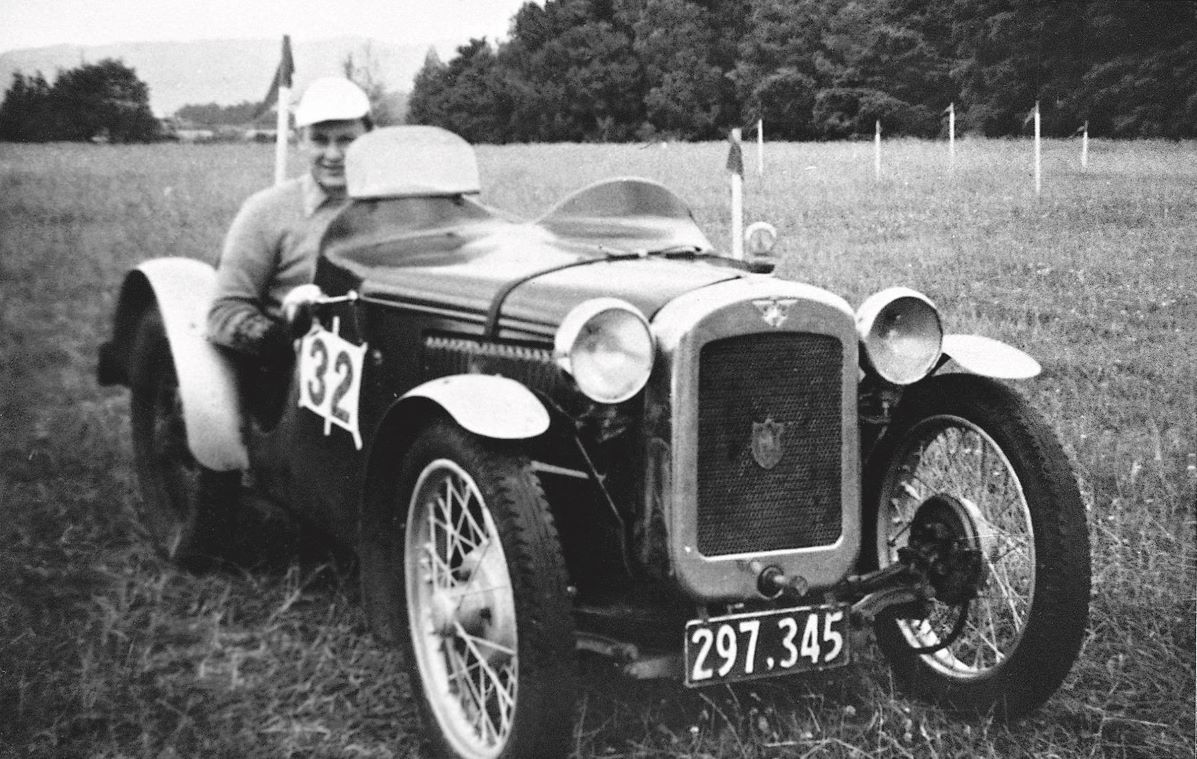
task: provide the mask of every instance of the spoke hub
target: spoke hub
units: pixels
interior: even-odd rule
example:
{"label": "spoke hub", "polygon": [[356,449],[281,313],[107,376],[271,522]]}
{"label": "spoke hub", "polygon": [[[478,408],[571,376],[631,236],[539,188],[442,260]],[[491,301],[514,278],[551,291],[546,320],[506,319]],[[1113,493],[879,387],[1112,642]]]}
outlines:
{"label": "spoke hub", "polygon": [[[430,595],[430,614],[433,630],[437,635],[447,639],[457,637],[462,633],[494,643],[506,650],[514,650],[516,643],[514,611],[504,599],[509,584],[505,564],[497,552],[487,552],[485,544],[467,554],[454,574],[455,584],[449,587],[435,587]],[[495,648],[483,645],[482,652],[490,665],[508,657]]]}
{"label": "spoke hub", "polygon": [[920,504],[911,523],[907,550],[915,566],[923,571],[936,592],[936,598],[943,603],[951,605],[961,604],[975,598],[988,580],[984,557],[991,555],[991,547],[987,545],[991,531],[977,507],[968,501],[939,492]]}

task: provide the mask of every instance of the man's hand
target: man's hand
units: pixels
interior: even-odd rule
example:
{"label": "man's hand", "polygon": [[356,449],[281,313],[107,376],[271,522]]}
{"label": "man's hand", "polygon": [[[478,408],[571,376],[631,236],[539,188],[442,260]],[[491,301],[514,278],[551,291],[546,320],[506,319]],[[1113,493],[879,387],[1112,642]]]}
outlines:
{"label": "man's hand", "polygon": [[283,324],[263,314],[254,314],[244,317],[237,326],[233,337],[235,350],[257,358],[265,365],[280,366],[293,361],[294,355],[288,331]]}

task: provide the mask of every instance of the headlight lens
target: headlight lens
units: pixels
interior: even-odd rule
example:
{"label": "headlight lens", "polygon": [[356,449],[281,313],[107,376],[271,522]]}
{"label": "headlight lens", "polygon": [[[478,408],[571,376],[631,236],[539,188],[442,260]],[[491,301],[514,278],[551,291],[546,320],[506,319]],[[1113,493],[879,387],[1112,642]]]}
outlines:
{"label": "headlight lens", "polygon": [[570,311],[558,329],[555,340],[555,358],[559,367],[572,376],[581,391],[592,400],[603,403],[618,403],[630,398],[645,386],[652,368],[655,344],[647,320],[634,306],[616,298],[598,298],[584,302]]}
{"label": "headlight lens", "polygon": [[867,364],[882,378],[896,385],[909,385],[925,377],[935,366],[941,355],[943,335],[942,325],[936,308],[925,296],[909,288],[893,287],[869,296],[857,311],[857,327]]}

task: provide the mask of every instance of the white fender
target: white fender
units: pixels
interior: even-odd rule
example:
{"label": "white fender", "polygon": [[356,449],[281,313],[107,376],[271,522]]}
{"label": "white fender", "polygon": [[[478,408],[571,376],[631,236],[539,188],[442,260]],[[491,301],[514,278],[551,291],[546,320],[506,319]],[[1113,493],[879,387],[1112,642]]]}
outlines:
{"label": "white fender", "polygon": [[948,334],[943,337],[942,352],[953,360],[963,369],[968,372],[997,379],[1029,379],[1039,374],[1041,370],[1040,364],[1028,354],[1003,342],[977,335]]}
{"label": "white fender", "polygon": [[249,468],[248,453],[241,434],[242,424],[236,374],[231,361],[206,339],[206,322],[215,287],[215,270],[206,263],[186,258],[162,258],[143,262],[137,268],[145,277],[153,290],[169,342],[178,379],[180,398],[187,430],[189,447],[196,460],[205,467],[219,472]]}
{"label": "white fender", "polygon": [[426,398],[438,404],[462,427],[471,433],[490,438],[510,440],[533,438],[543,433],[550,427],[549,413],[534,393],[517,381],[497,375],[462,374],[444,377],[426,382],[412,389],[401,398],[400,402],[416,397]]}

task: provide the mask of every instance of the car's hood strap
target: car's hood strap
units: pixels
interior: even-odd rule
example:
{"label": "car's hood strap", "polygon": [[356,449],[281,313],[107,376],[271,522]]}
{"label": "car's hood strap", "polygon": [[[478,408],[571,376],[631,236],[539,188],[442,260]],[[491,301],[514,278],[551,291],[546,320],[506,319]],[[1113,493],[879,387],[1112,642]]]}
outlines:
{"label": "car's hood strap", "polygon": [[587,257],[554,266],[525,275],[508,282],[500,288],[491,301],[488,311],[484,332],[484,337],[489,340],[497,339],[498,323],[503,305],[507,297],[519,286],[531,280],[541,276],[566,269],[589,264],[611,260],[610,258],[594,257]]}

